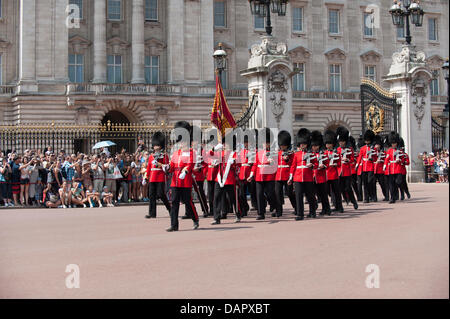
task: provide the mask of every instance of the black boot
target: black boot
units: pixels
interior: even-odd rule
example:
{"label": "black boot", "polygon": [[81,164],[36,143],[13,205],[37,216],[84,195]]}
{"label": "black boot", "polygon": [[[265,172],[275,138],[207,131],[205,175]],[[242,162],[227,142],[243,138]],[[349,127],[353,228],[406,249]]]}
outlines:
{"label": "black boot", "polygon": [[257,220],[264,220],[265,218],[265,216],[263,215],[258,215],[256,219]]}
{"label": "black boot", "polygon": [[174,227],[172,226],[167,229],[166,230],[167,232],[171,232],[178,231],[178,227]]}

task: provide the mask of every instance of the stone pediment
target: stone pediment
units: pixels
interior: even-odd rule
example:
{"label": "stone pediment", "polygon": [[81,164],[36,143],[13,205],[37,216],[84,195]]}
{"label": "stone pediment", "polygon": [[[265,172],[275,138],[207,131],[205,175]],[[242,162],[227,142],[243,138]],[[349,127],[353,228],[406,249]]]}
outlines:
{"label": "stone pediment", "polygon": [[373,63],[377,63],[381,61],[382,55],[374,50],[370,50],[360,55],[362,61],[364,62]]}
{"label": "stone pediment", "polygon": [[121,49],[125,49],[130,46],[129,42],[123,40],[116,36],[111,38],[106,42],[108,47],[112,48],[112,50],[114,54],[118,54],[119,53]]}
{"label": "stone pediment", "polygon": [[87,48],[91,45],[91,41],[79,35],[75,35],[70,38],[68,42],[69,42],[69,47],[72,47],[73,52],[77,54],[80,53],[81,53],[81,51]]}
{"label": "stone pediment", "polygon": [[11,43],[8,41],[4,40],[0,38],[0,48],[5,48],[9,47]]}
{"label": "stone pediment", "polygon": [[163,42],[155,38],[150,38],[146,40],[145,41],[145,46],[148,47],[155,47],[161,49],[161,50],[166,48],[166,44]]}
{"label": "stone pediment", "polygon": [[325,55],[329,60],[342,61],[346,59],[346,52],[339,48],[335,48],[330,50],[329,50],[324,53]]}
{"label": "stone pediment", "polygon": [[295,48],[290,50],[289,51],[288,53],[292,60],[304,60],[309,59],[309,58],[311,55],[311,51],[302,46],[299,46]]}
{"label": "stone pediment", "polygon": [[436,54],[435,54],[426,59],[426,64],[431,70],[440,69],[441,69],[443,64],[444,64],[444,59],[440,56]]}

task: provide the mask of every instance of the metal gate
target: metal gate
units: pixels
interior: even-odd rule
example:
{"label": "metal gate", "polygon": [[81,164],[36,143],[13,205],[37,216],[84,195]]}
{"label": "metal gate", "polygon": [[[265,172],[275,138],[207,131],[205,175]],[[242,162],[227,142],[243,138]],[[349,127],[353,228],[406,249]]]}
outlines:
{"label": "metal gate", "polygon": [[397,131],[398,127],[398,106],[395,95],[387,91],[376,83],[368,79],[362,79],[360,88],[361,94],[361,117],[362,131],[363,135],[366,129],[370,129],[377,134],[382,135],[388,134],[391,131]]}
{"label": "metal gate", "polygon": [[433,119],[432,120],[432,150],[435,152],[441,150],[445,148],[446,132],[446,126],[443,126],[438,123]]}

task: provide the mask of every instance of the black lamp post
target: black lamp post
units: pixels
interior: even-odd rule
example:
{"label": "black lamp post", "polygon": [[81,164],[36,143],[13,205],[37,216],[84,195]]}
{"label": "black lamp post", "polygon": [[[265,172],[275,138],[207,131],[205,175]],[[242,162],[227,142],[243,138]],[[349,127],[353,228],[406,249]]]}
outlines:
{"label": "black lamp post", "polygon": [[262,17],[266,17],[266,32],[268,36],[272,35],[271,17],[269,13],[276,13],[280,16],[285,16],[286,12],[287,4],[289,0],[248,0],[250,5],[251,13],[258,16]]}
{"label": "black lamp post", "polygon": [[219,77],[219,81],[221,81],[221,79],[222,71],[226,69],[227,63],[227,55],[226,51],[222,49],[222,43],[219,43],[218,48],[214,53],[213,55],[215,67],[216,72],[217,72]]}
{"label": "black lamp post", "polygon": [[406,40],[407,44],[411,44],[410,21],[411,17],[411,23],[418,27],[422,26],[423,22],[424,11],[420,6],[418,2],[409,0],[394,0],[394,4],[389,11],[392,16],[393,24],[398,27],[402,27],[406,25]]}

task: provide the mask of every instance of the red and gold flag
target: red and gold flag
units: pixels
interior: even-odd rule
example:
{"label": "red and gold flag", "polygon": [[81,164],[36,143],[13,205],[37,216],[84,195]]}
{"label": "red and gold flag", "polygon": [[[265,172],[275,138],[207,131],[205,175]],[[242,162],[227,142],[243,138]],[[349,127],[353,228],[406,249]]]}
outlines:
{"label": "red and gold flag", "polygon": [[221,136],[224,137],[226,128],[236,128],[236,123],[228,107],[223,91],[218,74],[216,74],[216,93],[212,110],[211,115],[211,121],[217,128],[221,132]]}

